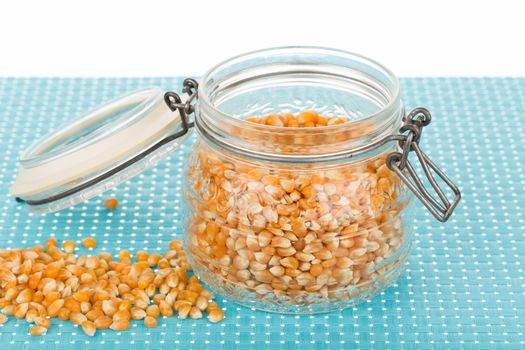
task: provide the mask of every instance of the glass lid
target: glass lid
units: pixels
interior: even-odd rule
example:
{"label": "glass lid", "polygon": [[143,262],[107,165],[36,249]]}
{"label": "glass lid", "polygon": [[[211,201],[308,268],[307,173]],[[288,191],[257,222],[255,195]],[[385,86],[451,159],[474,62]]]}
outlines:
{"label": "glass lid", "polygon": [[148,88],[132,92],[110,101],[68,122],[37,141],[22,153],[19,159],[18,175],[10,190],[11,194],[28,204],[31,210],[38,213],[48,213],[72,206],[98,195],[136,175],[155,164],[167,155],[183,141],[184,137],[173,138],[169,136],[179,134],[185,127],[178,110],[172,111],[165,102],[164,93],[158,88]]}

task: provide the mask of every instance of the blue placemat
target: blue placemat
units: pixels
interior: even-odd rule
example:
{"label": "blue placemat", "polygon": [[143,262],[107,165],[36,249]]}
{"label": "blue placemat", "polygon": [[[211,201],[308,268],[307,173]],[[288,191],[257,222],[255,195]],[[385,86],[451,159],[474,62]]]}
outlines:
{"label": "blue placemat", "polygon": [[[525,199],[525,78],[492,78],[477,79],[455,78],[410,78],[402,80],[403,98],[409,109],[419,105],[429,107],[434,116],[432,125],[424,130],[423,147],[459,186],[463,193],[463,199],[455,215],[444,225],[437,222],[424,209],[418,208],[415,225],[415,244],[406,271],[395,285],[371,301],[344,311],[312,316],[278,315],[251,310],[226,301],[220,301],[226,315],[224,322],[212,325],[206,320],[161,319],[158,328],[148,329],[135,322],[127,332],[100,331],[91,339],[69,323],[55,320],[47,336],[32,338],[28,334],[28,323],[12,319],[0,327],[0,349],[172,349],[266,349],[360,349],[369,348],[384,349],[478,349],[525,348],[525,225],[524,221]],[[166,161],[112,191],[123,203],[116,212],[104,211],[101,197],[69,210],[45,216],[34,216],[7,194],[15,175],[18,154],[34,140],[72,116],[123,92],[153,85],[176,91],[180,90],[181,78],[103,79],[74,79],[0,78],[0,248],[8,248],[38,244],[51,235],[77,240],[88,235],[95,236],[102,250],[117,252],[119,248],[135,251],[143,248],[165,250],[167,242],[183,233],[180,223],[182,164],[192,144],[186,144]]]}

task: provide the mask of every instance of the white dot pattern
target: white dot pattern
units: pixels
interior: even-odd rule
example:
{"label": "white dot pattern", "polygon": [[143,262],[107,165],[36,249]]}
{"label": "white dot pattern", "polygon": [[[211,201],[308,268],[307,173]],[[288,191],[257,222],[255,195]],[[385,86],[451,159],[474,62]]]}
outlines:
{"label": "white dot pattern", "polygon": [[[301,316],[272,314],[248,309],[220,299],[227,318],[219,324],[211,324],[206,320],[161,319],[158,328],[148,329],[135,322],[127,332],[100,331],[91,339],[69,323],[56,320],[46,337],[28,337],[28,323],[11,319],[0,327],[0,349],[156,349],[160,348],[197,349],[217,348],[234,349],[356,349],[377,348],[438,349],[525,348],[525,234],[525,154],[524,150],[525,78],[402,78],[403,97],[408,109],[423,105],[433,112],[433,123],[424,131],[422,147],[462,189],[463,198],[456,212],[446,225],[438,222],[419,205],[415,222],[415,243],[406,270],[396,284],[372,300],[347,310],[326,314]],[[52,79],[28,78],[0,78],[0,149],[2,153],[0,172],[0,248],[39,245],[49,236],[77,241],[86,236],[93,236],[99,243],[98,249],[117,253],[119,249],[160,251],[166,249],[167,242],[184,234],[180,219],[183,202],[180,190],[184,160],[191,147],[189,141],[160,164],[114,189],[110,194],[120,198],[121,208],[111,212],[103,209],[103,196],[59,213],[36,217],[7,193],[15,177],[18,154],[32,142],[71,117],[116,96],[135,89],[152,86],[179,92],[182,80],[178,78]]]}

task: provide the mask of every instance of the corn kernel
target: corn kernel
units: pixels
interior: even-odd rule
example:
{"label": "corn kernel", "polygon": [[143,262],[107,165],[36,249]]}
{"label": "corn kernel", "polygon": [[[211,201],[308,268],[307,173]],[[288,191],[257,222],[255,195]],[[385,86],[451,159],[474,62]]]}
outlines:
{"label": "corn kernel", "polygon": [[210,311],[208,317],[209,321],[215,323],[221,321],[223,318],[224,320],[224,314],[222,310],[218,309],[214,309]]}
{"label": "corn kernel", "polygon": [[34,318],[34,323],[35,321],[36,325],[43,327],[48,328],[52,325],[51,324],[50,320],[44,317],[39,316]]}
{"label": "corn kernel", "polygon": [[57,246],[58,242],[57,241],[54,237],[49,237],[51,238],[46,239],[45,243],[46,247],[53,246]]}
{"label": "corn kernel", "polygon": [[149,316],[148,316],[144,318],[144,325],[149,328],[152,328],[157,327],[157,323],[158,325],[156,318]]}
{"label": "corn kernel", "polygon": [[130,324],[129,320],[123,319],[122,319],[114,321],[111,325],[110,328],[116,331],[120,331],[129,329],[130,325]]}
{"label": "corn kernel", "polygon": [[147,261],[148,257],[148,253],[146,252],[147,251],[141,250],[136,253],[136,257],[137,261]]}
{"label": "corn kernel", "polygon": [[76,243],[70,240],[67,240],[63,242],[62,247],[65,252],[69,253],[73,253],[76,247]]}
{"label": "corn kernel", "polygon": [[117,198],[112,197],[105,200],[104,205],[107,209],[112,210],[117,209],[119,203]]}
{"label": "corn kernel", "polygon": [[99,317],[94,321],[94,323],[96,328],[99,329],[107,329],[112,325],[113,321],[110,317],[104,315]]}
{"label": "corn kernel", "polygon": [[82,242],[83,246],[90,249],[94,249],[96,246],[96,242],[94,238],[91,237],[87,237],[82,240]]}
{"label": "corn kernel", "polygon": [[82,326],[82,329],[86,335],[90,336],[94,336],[96,332],[97,329],[95,325],[92,321],[84,321],[81,326]]}
{"label": "corn kernel", "polygon": [[159,306],[155,305],[151,305],[146,308],[146,312],[148,316],[154,317],[156,318],[160,315],[160,311]]}
{"label": "corn kernel", "polygon": [[30,335],[33,336],[39,336],[44,334],[47,333],[47,328],[40,326],[32,326],[29,331]]}

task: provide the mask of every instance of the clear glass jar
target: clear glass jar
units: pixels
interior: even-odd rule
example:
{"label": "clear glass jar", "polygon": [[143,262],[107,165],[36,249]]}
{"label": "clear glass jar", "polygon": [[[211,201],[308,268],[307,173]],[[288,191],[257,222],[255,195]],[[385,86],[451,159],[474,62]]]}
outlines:
{"label": "clear glass jar", "polygon": [[[369,59],[350,53],[320,48],[281,48],[261,51],[233,58],[212,68],[201,81],[195,120],[199,136],[188,161],[187,178],[184,189],[187,206],[185,217],[187,250],[194,270],[207,284],[227,298],[244,305],[269,311],[293,313],[315,313],[345,308],[369,299],[393,283],[402,272],[412,241],[413,216],[410,207],[413,195],[386,164],[387,155],[399,147],[394,142],[371,148],[367,146],[398,132],[405,112],[399,96],[399,81],[388,69]],[[311,128],[269,126],[248,122],[246,118],[277,113],[296,113],[312,109],[327,117],[345,116],[351,120],[342,124]]]}

